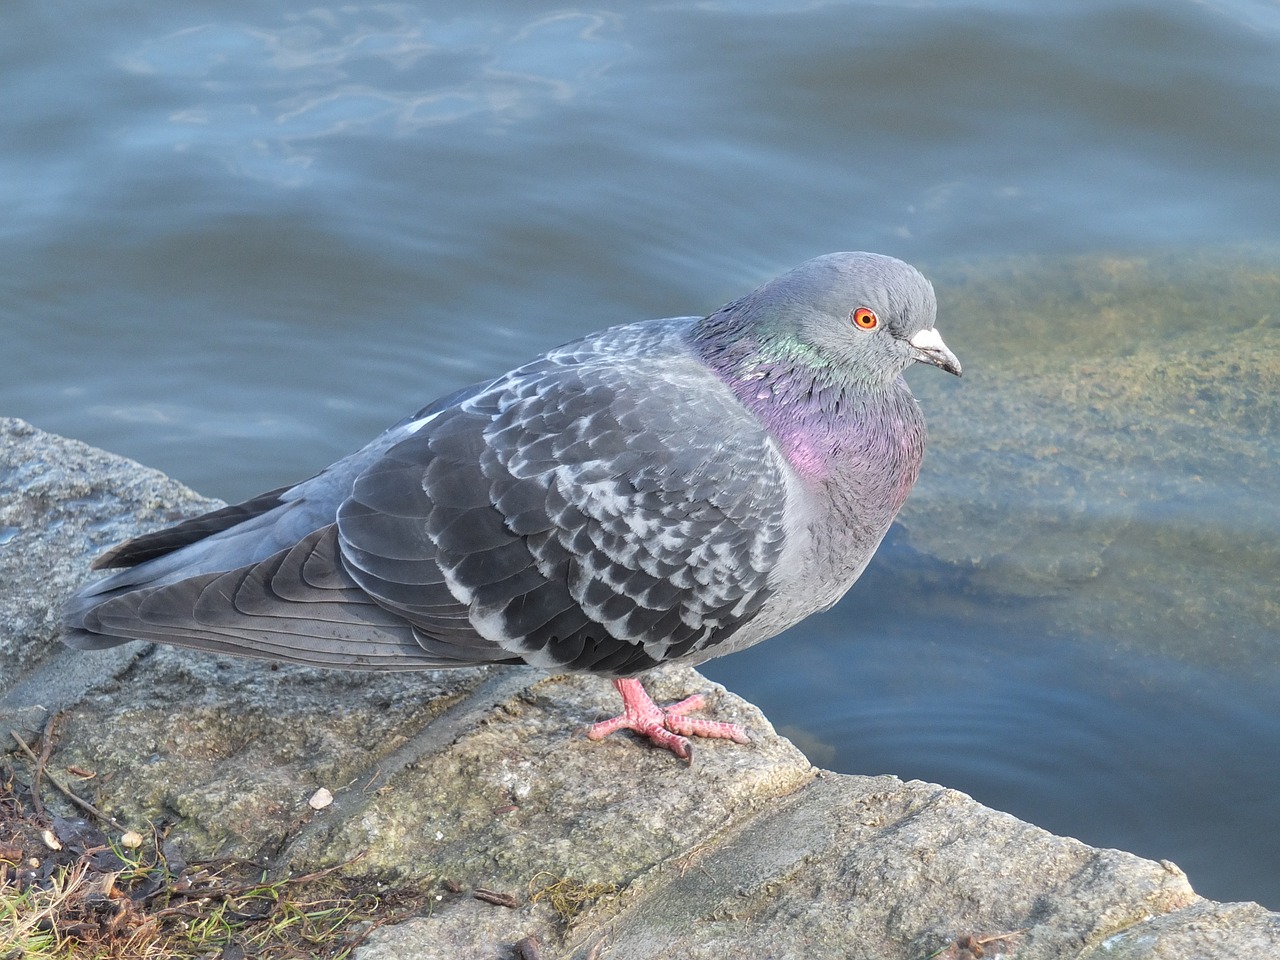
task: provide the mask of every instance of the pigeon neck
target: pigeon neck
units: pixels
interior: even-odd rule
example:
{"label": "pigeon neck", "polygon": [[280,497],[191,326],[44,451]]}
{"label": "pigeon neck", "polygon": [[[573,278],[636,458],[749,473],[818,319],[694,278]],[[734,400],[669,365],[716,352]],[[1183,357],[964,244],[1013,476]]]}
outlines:
{"label": "pigeon neck", "polygon": [[923,454],[924,426],[919,409],[901,377],[885,382],[855,378],[833,364],[814,364],[802,352],[766,342],[733,341],[725,348],[709,348],[695,337],[694,343],[704,361],[761,421],[799,476],[813,483],[856,489],[871,484],[894,489],[889,501],[893,513],[900,507],[915,480]]}

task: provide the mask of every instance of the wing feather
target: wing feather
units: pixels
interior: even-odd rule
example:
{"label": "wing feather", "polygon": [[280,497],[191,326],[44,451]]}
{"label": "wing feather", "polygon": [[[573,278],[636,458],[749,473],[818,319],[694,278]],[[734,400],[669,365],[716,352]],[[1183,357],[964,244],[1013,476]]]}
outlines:
{"label": "wing feather", "polygon": [[[752,620],[772,595],[771,576],[782,547],[788,481],[771,439],[728,389],[691,358],[670,331],[648,331],[625,357],[576,345],[514,372],[450,408],[388,451],[385,462],[365,471],[338,512],[341,551],[360,587],[430,635],[437,624],[408,586],[424,578],[416,565],[438,566],[442,583],[468,614],[477,636],[532,663],[559,669],[635,673],[671,656],[712,648]],[[429,544],[397,531],[403,522],[426,534]]]}
{"label": "wing feather", "polygon": [[[348,576],[341,576],[335,527],[329,526],[306,537],[296,545],[255,564],[222,573],[206,574],[153,588],[134,590],[102,602],[86,616],[85,628],[107,634],[119,634],[191,648],[322,666],[373,669],[419,669],[482,661],[488,658],[461,659],[430,654],[418,643],[412,625],[371,598]],[[325,570],[325,584],[317,587],[303,573],[307,568]]]}
{"label": "wing feather", "polygon": [[326,666],[407,669],[522,660],[553,669],[631,675],[678,656],[705,659],[759,615],[771,598],[785,534],[788,474],[771,438],[728,388],[689,353],[684,337],[688,319],[622,327],[566,346],[501,378],[437,402],[304,484],[270,493],[106,555],[107,564],[146,562],[85,588],[68,607],[69,643],[88,648],[138,638],[215,651]]}

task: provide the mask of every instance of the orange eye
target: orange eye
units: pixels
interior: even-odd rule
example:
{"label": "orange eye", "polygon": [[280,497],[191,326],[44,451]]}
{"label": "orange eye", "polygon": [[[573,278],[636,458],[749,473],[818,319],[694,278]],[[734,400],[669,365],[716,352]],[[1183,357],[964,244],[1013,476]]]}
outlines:
{"label": "orange eye", "polygon": [[874,329],[878,324],[878,315],[872,310],[865,307],[859,307],[851,313],[851,318],[854,324],[861,329],[868,330]]}

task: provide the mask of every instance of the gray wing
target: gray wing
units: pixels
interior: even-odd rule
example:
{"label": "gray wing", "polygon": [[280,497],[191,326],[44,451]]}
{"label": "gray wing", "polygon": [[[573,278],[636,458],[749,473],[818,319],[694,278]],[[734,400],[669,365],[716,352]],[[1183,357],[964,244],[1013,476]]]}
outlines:
{"label": "gray wing", "polygon": [[783,544],[786,478],[771,440],[727,388],[682,350],[641,341],[629,352],[598,356],[591,341],[555,352],[444,412],[360,477],[338,515],[340,545],[350,573],[367,593],[414,623],[436,653],[464,633],[544,667],[624,675],[713,647],[753,619],[771,595],[770,579]]}
{"label": "gray wing", "polygon": [[333,519],[285,548],[230,571],[201,570],[196,576],[136,587],[94,608],[83,619],[84,630],[322,665],[393,669],[521,660],[550,668],[625,675],[695,652],[701,657],[750,622],[766,603],[783,539],[787,477],[772,442],[726,387],[685,352],[675,324],[626,327],[563,348],[447,405],[434,405],[363,461]]}

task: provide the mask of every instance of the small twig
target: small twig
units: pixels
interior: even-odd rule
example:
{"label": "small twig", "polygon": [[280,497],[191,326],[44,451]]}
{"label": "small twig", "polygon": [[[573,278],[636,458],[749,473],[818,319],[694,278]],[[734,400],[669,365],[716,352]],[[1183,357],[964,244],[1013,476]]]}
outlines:
{"label": "small twig", "polygon": [[519,902],[515,895],[493,891],[483,888],[474,888],[473,897],[484,902],[514,909],[519,906]]}
{"label": "small twig", "polygon": [[349,952],[353,952],[379,928],[397,922],[397,918],[392,916],[386,916],[379,918],[371,918],[364,924],[363,928],[346,947]]}
{"label": "small twig", "polygon": [[1021,929],[983,936],[967,935],[956,939],[928,956],[925,960],[938,960],[945,955],[966,955],[970,957],[982,957],[984,953],[982,947],[992,943],[1016,937],[1027,932],[1030,928]]}
{"label": "small twig", "polygon": [[[113,818],[106,815],[91,804],[78,796],[56,778],[51,772],[45,771],[46,777],[50,783],[76,805],[102,822],[118,826],[118,822]],[[17,732],[11,729],[10,734],[17,743],[24,754],[35,764],[38,770],[41,766],[41,760],[32,750]]]}
{"label": "small twig", "polygon": [[43,805],[40,794],[40,783],[52,750],[54,727],[59,717],[59,713],[51,713],[47,721],[41,737],[42,749],[35,766],[31,791],[33,808],[37,818],[44,819]]}
{"label": "small twig", "polygon": [[368,854],[368,850],[364,849],[341,863],[334,865],[306,874],[284,878],[284,882],[290,884],[308,883],[331,875],[358,862]]}
{"label": "small twig", "polygon": [[1015,930],[1009,931],[1003,933],[990,935],[975,939],[979,945],[983,945],[1019,936],[1028,932],[1030,928],[1020,928]]}
{"label": "small twig", "polygon": [[320,880],[349,866],[364,857],[368,851],[364,850],[344,862],[303,875],[287,877],[279,881],[264,881],[253,884],[243,884],[232,887],[219,887],[212,885],[198,887],[193,885],[181,890],[170,888],[169,892],[187,899],[217,898],[228,899],[240,897],[278,885],[300,885]]}
{"label": "small twig", "polygon": [[541,960],[540,945],[538,938],[536,936],[530,935],[515,944],[516,955],[522,960]]}
{"label": "small twig", "polygon": [[[180,889],[172,883],[151,894],[162,893],[171,896],[178,896],[185,900],[231,900],[271,888],[314,882],[353,864],[370,851],[362,850],[350,859],[299,877],[286,877],[280,881],[263,881],[259,883],[243,883],[235,887],[221,887],[209,885],[198,887],[194,885]],[[163,916],[172,914],[183,915],[182,911],[187,908],[187,903],[166,907],[156,911],[156,916]]]}

